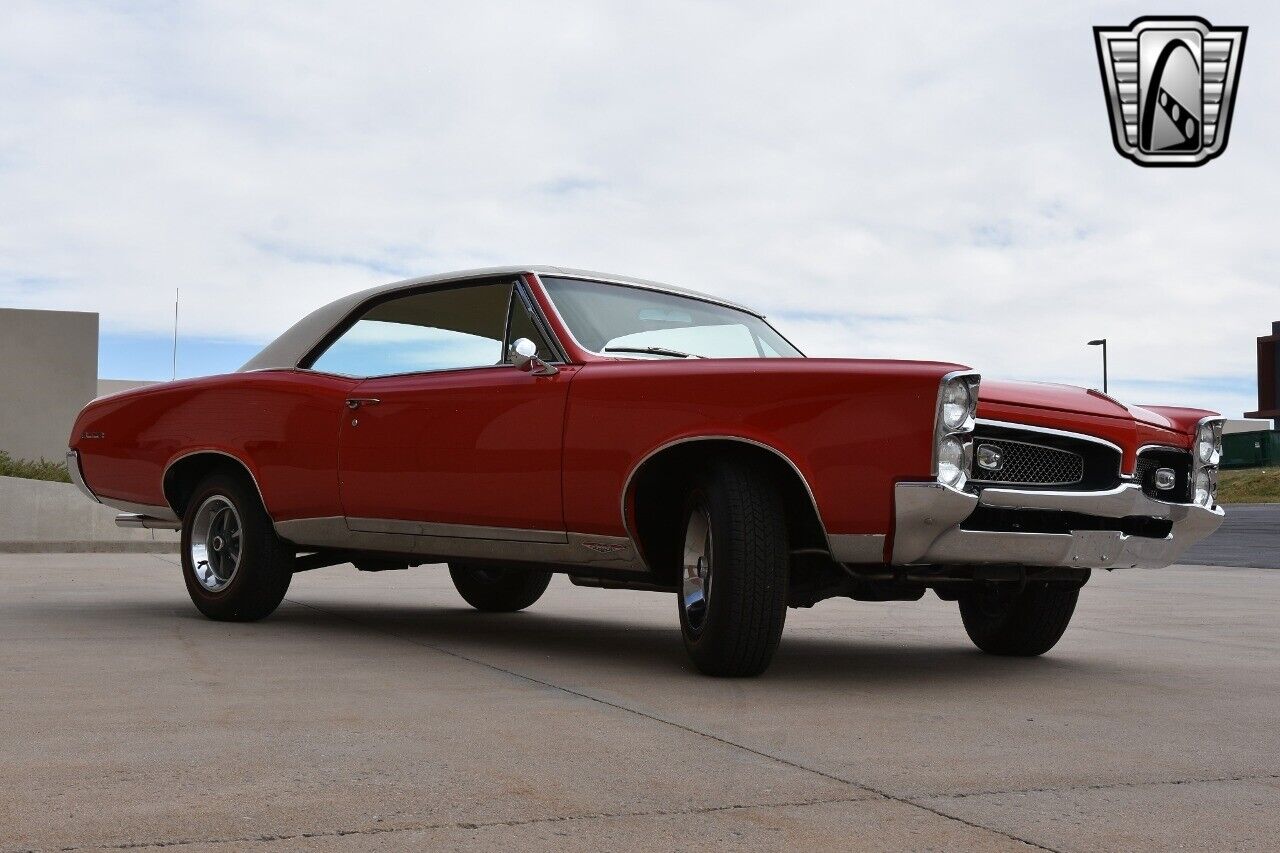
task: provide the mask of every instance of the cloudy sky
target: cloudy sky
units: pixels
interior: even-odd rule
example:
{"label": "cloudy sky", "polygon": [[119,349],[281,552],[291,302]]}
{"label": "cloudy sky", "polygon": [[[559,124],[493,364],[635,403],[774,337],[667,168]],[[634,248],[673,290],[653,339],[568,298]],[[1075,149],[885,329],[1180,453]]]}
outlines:
{"label": "cloudy sky", "polygon": [[[1234,415],[1255,407],[1255,339],[1280,318],[1280,7],[1269,3],[957,3],[402,3],[8,3],[0,41],[0,306],[100,311],[103,377],[168,378],[174,288],[182,288],[180,375],[230,371],[302,313],[360,287],[419,274],[506,263],[550,263],[627,273],[712,291],[759,307],[812,355],[940,358],[968,363],[988,375],[1100,385],[1099,352],[1084,341],[1109,337],[1113,394],[1132,402],[1202,405]],[[1143,170],[1115,154],[1111,141],[1090,27],[1181,10],[1251,27],[1228,152],[1199,170]]]}

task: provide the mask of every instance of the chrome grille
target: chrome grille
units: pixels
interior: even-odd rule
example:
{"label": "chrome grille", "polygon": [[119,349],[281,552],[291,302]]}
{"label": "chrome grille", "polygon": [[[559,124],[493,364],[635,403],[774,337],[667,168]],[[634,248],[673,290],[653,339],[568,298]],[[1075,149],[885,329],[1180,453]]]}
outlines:
{"label": "chrome grille", "polygon": [[1084,458],[1078,453],[1037,444],[999,439],[977,438],[974,443],[975,459],[978,449],[986,444],[999,450],[1002,460],[1001,468],[996,471],[989,471],[974,465],[972,469],[972,478],[975,482],[990,483],[1013,483],[1031,485],[1071,485],[1081,482],[1084,476]]}

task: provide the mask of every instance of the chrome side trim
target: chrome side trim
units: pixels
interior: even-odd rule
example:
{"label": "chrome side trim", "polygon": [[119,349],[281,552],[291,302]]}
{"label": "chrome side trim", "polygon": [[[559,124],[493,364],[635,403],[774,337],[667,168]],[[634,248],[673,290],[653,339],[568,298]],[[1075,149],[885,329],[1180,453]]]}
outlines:
{"label": "chrome side trim", "polygon": [[[215,449],[200,449],[186,452],[170,460],[166,465],[162,473],[161,484],[161,491],[168,500],[165,487],[170,471],[174,465],[183,460],[192,456],[204,454],[220,455],[233,460],[239,464],[248,474],[257,492],[262,506],[270,519],[271,514],[262,490],[252,470],[244,460],[228,452]],[[176,513],[171,506],[166,509],[168,515],[177,518]]]}
{"label": "chrome side trim", "polygon": [[411,522],[393,520],[363,519],[351,521],[380,530],[358,530],[348,526],[348,520],[340,516],[297,519],[273,523],[277,534],[301,547],[330,548],[417,555],[432,559],[466,559],[541,563],[570,566],[591,566],[641,573],[648,571],[630,538],[580,533]]}
{"label": "chrome side trim", "polygon": [[824,538],[828,544],[828,550],[834,554],[836,549],[832,546],[831,537],[827,532],[813,490],[805,477],[796,464],[785,454],[776,448],[761,442],[739,436],[717,434],[693,436],[672,440],[649,451],[632,466],[625,480],[620,497],[620,509],[623,526],[632,542],[636,541],[635,532],[631,530],[627,520],[627,501],[635,475],[645,463],[658,454],[673,447],[691,442],[721,440],[737,442],[757,447],[771,452],[785,462],[795,473],[803,485],[810,501]]}
{"label": "chrome side trim", "polygon": [[81,493],[97,504],[102,502],[87,485],[83,477],[83,472],[80,464],[78,451],[68,449],[66,453],[66,465],[72,482]]}
{"label": "chrome side trim", "polygon": [[884,534],[829,534],[827,538],[831,549],[831,556],[835,561],[845,563],[872,563],[879,564],[884,562],[884,549],[886,537]]}
{"label": "chrome side trim", "polygon": [[440,374],[499,369],[514,369],[513,364],[503,362],[492,364],[419,370],[364,376],[310,368],[295,367],[286,369],[290,372],[314,374],[354,380],[358,382],[364,382],[370,380],[417,376],[431,376]]}
{"label": "chrome side trim", "polygon": [[567,536],[563,532],[540,530],[426,522],[407,520],[367,518],[347,518],[346,523],[351,530],[359,532],[382,533],[416,536],[445,537],[523,542],[567,543]]}
{"label": "chrome side trim", "polygon": [[128,528],[175,530],[181,530],[181,522],[174,520],[166,520],[143,515],[131,514],[121,514],[116,516],[115,521],[116,527]]}

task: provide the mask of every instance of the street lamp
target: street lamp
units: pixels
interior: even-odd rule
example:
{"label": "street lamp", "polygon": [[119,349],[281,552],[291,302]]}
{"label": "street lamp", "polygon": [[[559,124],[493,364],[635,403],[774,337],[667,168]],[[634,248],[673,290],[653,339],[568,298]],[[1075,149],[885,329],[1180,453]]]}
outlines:
{"label": "street lamp", "polygon": [[1101,346],[1103,359],[1103,393],[1108,393],[1107,357],[1107,339],[1106,338],[1089,341],[1087,345],[1092,346]]}

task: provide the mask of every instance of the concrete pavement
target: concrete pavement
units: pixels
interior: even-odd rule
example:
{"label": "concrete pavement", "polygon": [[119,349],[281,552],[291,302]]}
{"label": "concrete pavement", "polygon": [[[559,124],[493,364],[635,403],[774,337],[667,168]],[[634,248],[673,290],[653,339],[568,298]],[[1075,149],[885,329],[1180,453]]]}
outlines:
{"label": "concrete pavement", "polygon": [[1084,590],[1075,622],[1057,649],[1036,661],[989,658],[971,649],[953,606],[939,601],[881,604],[832,601],[790,613],[781,651],[763,679],[731,682],[700,677],[686,664],[670,596],[574,588],[558,577],[542,601],[522,615],[486,615],[468,611],[439,567],[366,575],[344,566],[300,575],[274,618],[254,625],[212,624],[191,608],[172,555],[0,555],[0,851],[175,846],[183,850],[628,849],[963,849],[975,850],[1254,849],[1280,846],[1280,572],[1249,569],[1181,567],[1101,574]]}

